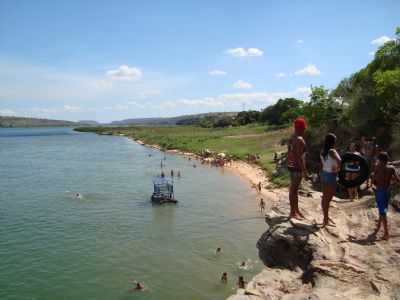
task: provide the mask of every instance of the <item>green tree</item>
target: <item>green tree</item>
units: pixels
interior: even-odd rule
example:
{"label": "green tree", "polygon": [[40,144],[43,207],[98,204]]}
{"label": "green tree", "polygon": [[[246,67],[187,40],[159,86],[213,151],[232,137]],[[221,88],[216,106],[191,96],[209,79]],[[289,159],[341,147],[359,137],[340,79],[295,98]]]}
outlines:
{"label": "green tree", "polygon": [[292,118],[296,111],[301,111],[303,106],[303,101],[293,98],[286,98],[284,99],[279,99],[276,104],[269,106],[262,111],[260,116],[260,120],[269,124],[274,125],[282,125],[287,123]]}

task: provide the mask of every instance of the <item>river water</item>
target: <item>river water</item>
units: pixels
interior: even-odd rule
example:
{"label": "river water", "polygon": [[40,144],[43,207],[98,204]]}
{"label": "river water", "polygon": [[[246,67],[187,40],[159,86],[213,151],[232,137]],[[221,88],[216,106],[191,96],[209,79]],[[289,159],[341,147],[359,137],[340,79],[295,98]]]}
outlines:
{"label": "river water", "polygon": [[[153,206],[150,201],[153,176],[159,173],[162,154],[158,151],[141,146],[125,137],[103,136],[87,133],[77,133],[69,128],[43,128],[39,129],[0,129],[0,299],[172,299],[224,299],[235,291],[237,276],[242,275],[248,280],[262,269],[255,243],[266,228],[255,201],[256,194],[242,178],[230,172],[197,164],[197,168],[193,168],[193,162],[177,155],[165,155],[166,173],[171,169],[180,170],[182,177],[174,180],[176,197],[179,201],[178,205]],[[142,292],[132,291],[134,279],[143,282],[148,290]],[[222,272],[228,272],[229,280],[226,286],[219,281]],[[217,247],[222,247],[222,254],[214,254]],[[239,268],[240,261],[246,261],[246,268]]]}

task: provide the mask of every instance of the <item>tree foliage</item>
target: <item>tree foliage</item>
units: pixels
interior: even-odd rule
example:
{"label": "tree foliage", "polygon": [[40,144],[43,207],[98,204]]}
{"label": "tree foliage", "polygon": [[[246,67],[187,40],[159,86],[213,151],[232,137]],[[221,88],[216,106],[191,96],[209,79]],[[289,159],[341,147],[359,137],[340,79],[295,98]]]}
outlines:
{"label": "tree foliage", "polygon": [[291,121],[295,118],[300,114],[302,114],[303,105],[303,101],[293,98],[287,98],[283,99],[279,99],[276,104],[268,106],[261,112],[260,119],[262,122],[266,122],[271,125],[281,125],[286,124]]}

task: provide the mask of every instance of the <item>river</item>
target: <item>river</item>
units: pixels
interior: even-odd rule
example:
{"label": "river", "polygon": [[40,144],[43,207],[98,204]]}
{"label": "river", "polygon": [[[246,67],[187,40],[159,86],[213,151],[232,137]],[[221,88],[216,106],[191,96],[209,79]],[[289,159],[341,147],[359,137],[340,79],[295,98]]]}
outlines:
{"label": "river", "polygon": [[[176,197],[180,202],[176,205],[155,206],[151,204],[152,177],[160,172],[160,162],[163,156],[159,151],[141,146],[125,137],[113,136],[101,136],[89,133],[78,133],[69,128],[40,128],[36,129],[0,129],[0,299],[159,299],[212,300],[225,298],[234,292],[238,274],[248,280],[262,269],[256,246],[257,240],[266,229],[266,225],[257,209],[256,194],[244,180],[232,172],[201,165],[178,155],[165,155],[166,173],[171,169],[180,170],[182,177],[174,179]],[[132,291],[134,279],[143,282],[147,291]],[[229,279],[226,285],[220,283],[221,272],[228,272]],[[239,268],[240,261],[246,261],[246,268]],[[215,254],[216,247],[222,247],[222,253]]]}

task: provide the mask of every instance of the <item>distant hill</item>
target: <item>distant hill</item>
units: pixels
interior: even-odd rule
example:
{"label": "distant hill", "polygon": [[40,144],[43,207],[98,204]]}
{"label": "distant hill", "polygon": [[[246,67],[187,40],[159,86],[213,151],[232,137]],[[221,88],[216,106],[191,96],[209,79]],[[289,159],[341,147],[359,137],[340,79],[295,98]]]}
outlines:
{"label": "distant hill", "polygon": [[7,116],[0,116],[0,127],[52,127],[75,126],[81,126],[86,125],[84,126],[100,125],[95,121],[82,121],[76,122],[61,120],[56,120],[36,118],[21,117]]}
{"label": "distant hill", "polygon": [[162,118],[137,118],[127,119],[119,121],[114,121],[109,124],[111,125],[191,125],[199,123],[200,120],[206,118],[214,118],[229,117],[233,117],[237,115],[237,112],[216,112],[214,113],[207,113],[190,115],[186,115],[174,117]]}

